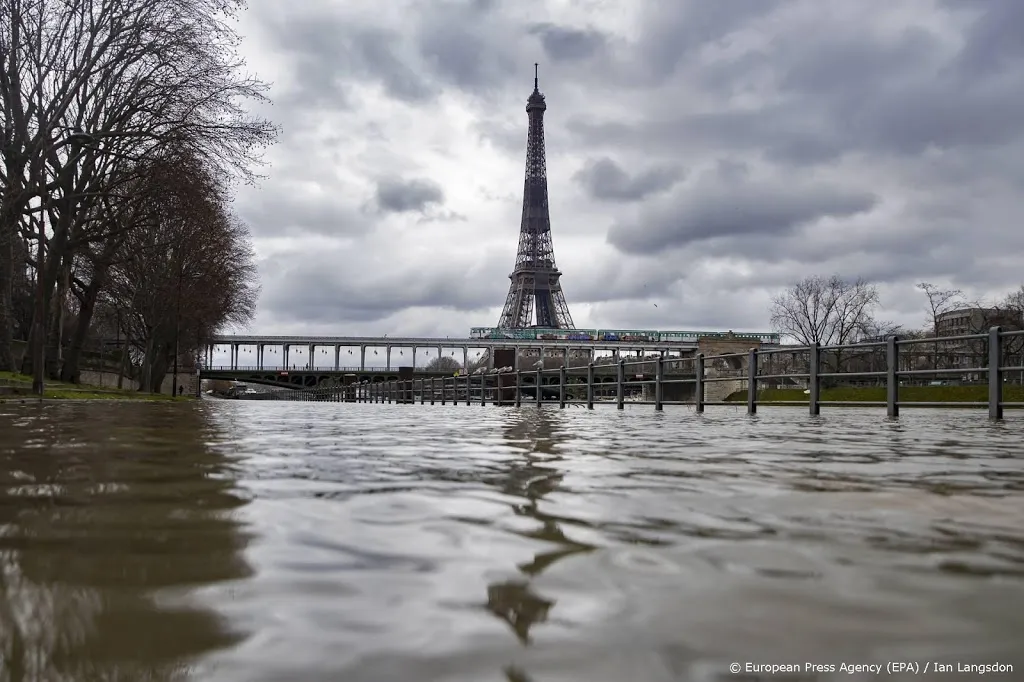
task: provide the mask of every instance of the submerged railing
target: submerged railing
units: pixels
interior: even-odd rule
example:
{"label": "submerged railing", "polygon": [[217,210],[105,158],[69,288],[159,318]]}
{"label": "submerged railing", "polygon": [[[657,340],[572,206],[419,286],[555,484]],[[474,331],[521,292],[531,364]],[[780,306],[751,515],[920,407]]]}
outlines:
{"label": "submerged railing", "polygon": [[[1004,401],[1004,388],[1014,372],[1019,386],[1024,385],[1024,331],[1003,331],[998,326],[985,333],[947,337],[904,339],[893,337],[880,341],[830,346],[816,344],[704,356],[619,359],[613,381],[596,381],[594,363],[581,367],[542,368],[504,372],[493,371],[458,376],[328,385],[299,389],[285,389],[250,395],[245,399],[391,403],[512,405],[556,399],[560,407],[576,404],[590,408],[609,401],[622,410],[626,403],[653,405],[656,411],[667,405],[692,405],[698,413],[708,405],[737,405],[726,397],[744,392],[748,414],[755,414],[759,405],[808,405],[810,415],[818,415],[822,406],[885,406],[888,416],[897,417],[901,407],[986,407],[990,418],[1002,418],[1004,408],[1024,408],[1024,401]],[[984,400],[928,401],[901,400],[901,390],[925,380],[953,389],[943,377],[952,377],[959,386],[986,387]],[[885,387],[885,400],[823,400],[821,391],[850,385]],[[773,389],[803,390],[807,400],[771,400],[765,393]],[[634,371],[653,368],[653,375]]]}

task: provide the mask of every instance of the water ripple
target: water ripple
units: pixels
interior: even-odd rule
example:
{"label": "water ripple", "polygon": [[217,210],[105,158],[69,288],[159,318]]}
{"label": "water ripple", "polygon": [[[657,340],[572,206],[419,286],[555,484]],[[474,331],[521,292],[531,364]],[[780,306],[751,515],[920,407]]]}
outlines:
{"label": "water ripple", "polygon": [[[698,415],[686,409],[577,410],[223,401],[199,405],[8,410],[0,418],[0,546],[8,608],[0,608],[0,625],[18,624],[21,646],[57,656],[61,646],[30,625],[40,619],[76,633],[82,670],[115,665],[137,677],[139,661],[148,661],[149,679],[176,679],[185,664],[196,680],[440,680],[548,682],[567,680],[727,680],[730,661],[878,662],[889,658],[1018,663],[1024,620],[1024,424],[1015,414],[995,425],[974,411],[914,411],[892,422],[875,410],[837,410],[812,418],[801,410],[773,409],[751,418],[730,407]],[[144,649],[138,625],[165,638]],[[791,680],[860,679],[855,676],[819,674]]]}

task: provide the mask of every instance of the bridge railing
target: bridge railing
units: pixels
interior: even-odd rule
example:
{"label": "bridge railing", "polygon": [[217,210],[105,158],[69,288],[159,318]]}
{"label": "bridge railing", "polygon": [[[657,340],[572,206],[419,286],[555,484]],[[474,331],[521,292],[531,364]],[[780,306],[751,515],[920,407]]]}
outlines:
{"label": "bridge railing", "polygon": [[[760,405],[806,405],[813,416],[824,406],[885,406],[888,416],[897,417],[902,407],[986,407],[990,418],[1002,419],[1004,408],[1024,408],[1024,331],[1004,331],[996,327],[984,333],[950,337],[903,339],[891,337],[883,341],[829,346],[816,344],[682,358],[619,359],[613,381],[598,381],[595,362],[582,367],[542,368],[441,377],[280,390],[254,395],[249,399],[413,403],[522,405],[557,400],[559,407],[610,403],[623,410],[626,403],[652,405],[660,411],[664,405],[691,405],[699,413],[709,405],[735,405],[745,402],[748,414],[755,414]],[[938,387],[944,400],[914,399]],[[1008,389],[1021,399],[1006,400]],[[860,399],[858,392],[875,398]]]}

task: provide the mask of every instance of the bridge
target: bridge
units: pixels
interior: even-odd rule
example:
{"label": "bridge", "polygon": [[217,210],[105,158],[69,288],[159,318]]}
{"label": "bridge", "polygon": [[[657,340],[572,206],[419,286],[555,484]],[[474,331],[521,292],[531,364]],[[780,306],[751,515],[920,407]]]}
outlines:
{"label": "bridge", "polygon": [[[387,369],[377,368],[341,367],[337,368],[301,368],[238,366],[212,366],[201,369],[202,379],[225,380],[283,388],[304,388],[336,386],[354,383],[365,384],[393,382],[403,379],[425,380],[451,378],[455,371],[405,367]],[[595,364],[595,375],[598,382],[615,382],[617,367],[614,358],[607,358],[608,362]],[[641,360],[635,371],[638,377],[654,373],[656,361],[652,359],[645,361]],[[667,373],[676,374],[671,368]],[[466,372],[459,372],[463,377]]]}
{"label": "bridge", "polygon": [[[212,368],[216,347],[227,347],[230,351],[230,362],[221,368],[226,371],[241,371],[240,352],[244,350],[255,351],[255,363],[245,363],[256,370],[316,370],[316,367],[297,368],[289,360],[289,348],[300,347],[308,349],[310,358],[314,357],[316,350],[329,348],[333,350],[333,365],[322,370],[332,372],[379,372],[366,366],[366,352],[368,348],[385,348],[385,373],[394,370],[392,353],[394,349],[410,349],[411,363],[415,368],[417,352],[422,349],[436,349],[440,356],[446,348],[462,350],[462,367],[468,366],[470,349],[484,349],[491,351],[498,349],[509,349],[515,351],[515,357],[539,356],[541,360],[559,355],[566,362],[571,353],[577,356],[584,354],[593,360],[597,351],[612,351],[617,358],[620,353],[657,354],[665,356],[685,357],[694,354],[704,339],[679,341],[662,340],[658,341],[633,340],[503,339],[407,337],[287,336],[239,335],[212,336],[205,345],[203,367]],[[341,363],[341,349],[359,349],[359,366],[344,368]],[[282,351],[273,368],[267,364],[265,352],[268,348]],[[744,339],[731,339],[746,347],[763,345]],[[731,340],[727,337],[716,341],[727,343]]]}
{"label": "bridge", "polygon": [[[588,364],[594,363],[594,381],[598,384],[616,382],[619,361],[631,355],[632,379],[647,382],[656,372],[659,359],[664,362],[664,373],[680,379],[692,377],[693,364],[678,361],[693,360],[698,353],[743,353],[762,344],[747,338],[702,338],[696,341],[646,341],[494,339],[445,339],[421,337],[324,337],[230,335],[210,338],[200,376],[204,379],[221,379],[281,388],[302,389],[353,384],[373,384],[400,381],[441,379],[452,376],[453,371],[416,367],[416,354],[419,349],[437,349],[439,357],[445,349],[462,349],[462,368],[468,368],[470,349],[483,348],[488,353],[481,371],[493,371],[506,367],[516,370],[555,370],[559,367],[583,369]],[[333,365],[325,367],[312,365],[296,366],[288,362],[288,348],[294,346],[308,347],[311,359],[320,348],[333,348]],[[386,348],[385,367],[368,367],[365,361],[367,348]],[[360,366],[341,366],[341,348],[359,348]],[[227,346],[231,352],[229,365],[212,364],[215,346]],[[403,366],[392,366],[392,349],[411,349],[411,358],[403,357]],[[256,364],[240,364],[240,351],[248,347],[255,350]],[[742,369],[742,356],[730,355],[727,364],[732,369]],[[266,348],[281,348],[273,364],[265,362]],[[595,357],[598,350],[612,351],[611,357]],[[599,387],[598,396],[605,392]]]}

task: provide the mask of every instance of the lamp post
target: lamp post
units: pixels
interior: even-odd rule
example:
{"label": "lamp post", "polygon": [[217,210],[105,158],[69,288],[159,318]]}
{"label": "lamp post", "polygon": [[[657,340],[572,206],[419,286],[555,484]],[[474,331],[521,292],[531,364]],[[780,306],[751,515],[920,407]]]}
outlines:
{"label": "lamp post", "polygon": [[[46,330],[45,281],[44,277],[45,261],[45,244],[46,238],[44,221],[41,216],[38,225],[38,239],[36,281],[37,285],[33,351],[33,381],[32,392],[42,397],[45,389]],[[96,140],[93,136],[76,129],[63,141],[56,146],[70,144],[72,152],[62,174],[69,172],[79,160],[84,149]],[[69,192],[65,192],[64,197],[67,198]],[[59,177],[60,181],[67,177]]]}

